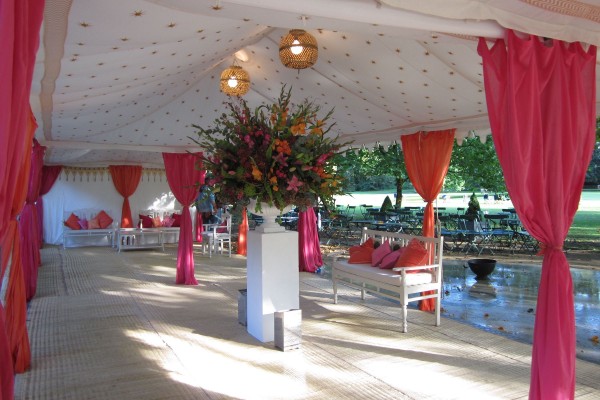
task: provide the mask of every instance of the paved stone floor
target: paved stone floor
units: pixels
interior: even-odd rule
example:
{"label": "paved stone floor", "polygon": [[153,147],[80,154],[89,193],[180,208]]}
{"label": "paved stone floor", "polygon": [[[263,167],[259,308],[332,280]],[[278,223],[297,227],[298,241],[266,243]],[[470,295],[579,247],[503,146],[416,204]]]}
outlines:
{"label": "paved stone floor", "polygon": [[[343,290],[338,304],[333,304],[331,281],[316,274],[301,273],[302,349],[284,352],[275,349],[272,343],[262,343],[253,338],[237,321],[237,292],[245,286],[245,258],[214,256],[210,259],[198,252],[195,257],[198,286],[174,285],[176,248],[170,245],[165,252],[147,250],[118,253],[107,247],[70,248],[47,247],[42,251],[43,265],[39,271],[38,293],[29,305],[28,326],[32,350],[32,370],[16,377],[15,394],[16,399],[410,399],[524,399],[528,398],[531,346],[444,317],[440,327],[433,326],[433,315],[409,309],[409,332],[400,333],[397,307],[391,302],[370,296],[363,302],[354,290]],[[580,399],[598,399],[600,395],[599,365],[578,359],[576,397]]]}

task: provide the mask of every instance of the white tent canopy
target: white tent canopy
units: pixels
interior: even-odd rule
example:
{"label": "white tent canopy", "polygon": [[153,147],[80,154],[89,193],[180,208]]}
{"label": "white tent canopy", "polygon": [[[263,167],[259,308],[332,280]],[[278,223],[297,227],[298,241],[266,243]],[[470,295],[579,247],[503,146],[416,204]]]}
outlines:
{"label": "white tent canopy", "polygon": [[[162,167],[161,151],[176,152],[199,149],[189,137],[194,135],[192,124],[208,127],[223,110],[227,97],[219,91],[220,72],[233,63],[236,51],[244,61],[238,62],[251,76],[251,89],[245,97],[252,106],[275,99],[284,84],[292,87],[295,102],[311,97],[326,110],[334,108],[335,132],[358,145],[397,140],[400,135],[422,130],[456,128],[459,139],[475,130],[478,135],[487,136],[489,129],[480,58],[476,50],[478,35],[492,39],[503,36],[505,27],[561,40],[600,44],[600,8],[597,0],[566,2],[535,0],[459,0],[411,1],[333,0],[323,1],[247,0],[225,1],[187,0],[138,0],[122,1],[56,0],[47,2],[40,49],[34,74],[31,102],[39,125],[36,137],[47,148],[45,164],[96,166],[130,163]],[[315,36],[319,45],[319,59],[313,67],[298,72],[284,67],[277,56],[280,38],[291,28],[303,28]]]}

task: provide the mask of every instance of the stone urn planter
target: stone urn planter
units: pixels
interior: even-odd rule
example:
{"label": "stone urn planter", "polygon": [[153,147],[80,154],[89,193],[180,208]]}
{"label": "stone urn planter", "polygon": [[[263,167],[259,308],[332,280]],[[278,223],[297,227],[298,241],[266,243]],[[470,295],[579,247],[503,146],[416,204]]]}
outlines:
{"label": "stone urn planter", "polygon": [[472,272],[476,275],[476,280],[483,280],[488,279],[489,275],[494,271],[497,261],[492,259],[470,259],[467,263]]}

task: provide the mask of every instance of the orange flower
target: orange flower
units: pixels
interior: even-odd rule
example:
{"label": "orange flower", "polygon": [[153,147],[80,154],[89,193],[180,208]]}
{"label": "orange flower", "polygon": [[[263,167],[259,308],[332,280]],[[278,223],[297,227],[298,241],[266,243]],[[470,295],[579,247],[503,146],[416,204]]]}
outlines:
{"label": "orange flower", "polygon": [[306,124],[302,122],[295,125],[291,126],[291,133],[294,135],[304,135],[306,131]]}
{"label": "orange flower", "polygon": [[311,134],[314,134],[323,135],[323,130],[322,128],[325,124],[323,120],[317,120],[317,122],[315,126],[314,125],[310,131]]}
{"label": "orange flower", "polygon": [[260,181],[262,178],[262,172],[254,165],[252,165],[252,175],[255,180]]}

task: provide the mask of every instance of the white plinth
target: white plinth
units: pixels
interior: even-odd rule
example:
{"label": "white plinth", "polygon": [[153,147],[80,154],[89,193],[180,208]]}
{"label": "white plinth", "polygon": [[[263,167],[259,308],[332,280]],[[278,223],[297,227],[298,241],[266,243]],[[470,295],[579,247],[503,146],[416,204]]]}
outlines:
{"label": "white plinth", "polygon": [[274,340],[274,312],[293,309],[299,309],[299,270],[298,233],[294,231],[289,231],[273,233],[264,233],[249,231],[247,238],[247,331],[253,336],[262,342],[269,342]]}

